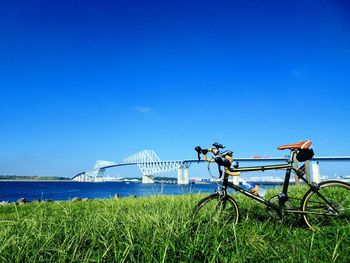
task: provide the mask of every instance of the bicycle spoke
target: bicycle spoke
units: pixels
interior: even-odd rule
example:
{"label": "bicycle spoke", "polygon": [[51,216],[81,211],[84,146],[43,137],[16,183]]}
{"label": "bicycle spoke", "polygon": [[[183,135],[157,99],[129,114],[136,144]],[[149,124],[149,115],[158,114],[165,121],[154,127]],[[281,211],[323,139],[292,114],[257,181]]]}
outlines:
{"label": "bicycle spoke", "polygon": [[233,198],[228,196],[223,198],[218,194],[214,194],[201,200],[197,205],[194,210],[193,216],[193,220],[196,225],[200,225],[204,228],[207,224],[211,226],[214,223],[222,225],[229,223],[233,223],[234,224],[238,222],[239,212],[238,207],[236,203]]}
{"label": "bicycle spoke", "polygon": [[310,228],[317,228],[324,225],[333,226],[339,226],[343,225],[348,226],[350,225],[350,185],[342,182],[331,181],[320,184],[320,188],[317,192],[311,191],[306,194],[303,200],[302,209],[305,213],[303,215],[305,221]]}

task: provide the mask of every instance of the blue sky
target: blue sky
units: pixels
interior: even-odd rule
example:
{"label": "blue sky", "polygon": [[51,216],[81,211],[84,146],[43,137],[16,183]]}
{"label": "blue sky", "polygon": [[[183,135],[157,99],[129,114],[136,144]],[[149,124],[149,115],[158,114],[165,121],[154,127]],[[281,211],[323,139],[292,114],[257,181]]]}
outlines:
{"label": "blue sky", "polygon": [[0,2],[0,174],[71,176],[92,166],[97,159],[116,161],[144,149],[154,149],[163,160],[196,158],[193,146],[200,145],[206,146],[217,140],[232,149],[237,157],[264,156],[284,156],[284,152],[276,151],[278,145],[306,139],[313,140],[316,154],[320,156],[331,155],[350,155],[350,142],[349,137],[350,35],[349,4],[345,1],[179,1],[5,1]]}

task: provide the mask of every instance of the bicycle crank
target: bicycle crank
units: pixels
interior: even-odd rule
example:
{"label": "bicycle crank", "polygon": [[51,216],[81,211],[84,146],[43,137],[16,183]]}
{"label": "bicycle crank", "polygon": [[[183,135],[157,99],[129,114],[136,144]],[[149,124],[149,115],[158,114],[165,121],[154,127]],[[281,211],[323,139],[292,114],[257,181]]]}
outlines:
{"label": "bicycle crank", "polygon": [[[286,201],[281,211],[279,211],[276,209],[272,207],[267,207],[266,209],[270,216],[276,220],[282,220],[284,217],[286,208],[287,209],[291,209],[292,207],[292,203],[291,205],[290,201]],[[278,195],[274,196],[268,201],[271,203],[277,206],[279,206],[279,199]]]}

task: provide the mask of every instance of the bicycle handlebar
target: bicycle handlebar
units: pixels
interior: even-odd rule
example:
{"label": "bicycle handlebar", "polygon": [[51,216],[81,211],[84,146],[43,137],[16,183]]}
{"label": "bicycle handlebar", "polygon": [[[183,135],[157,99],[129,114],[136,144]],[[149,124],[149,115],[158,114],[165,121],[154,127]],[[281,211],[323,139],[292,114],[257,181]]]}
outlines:
{"label": "bicycle handlebar", "polygon": [[[226,151],[222,153],[221,154],[220,149],[224,149],[225,147],[221,144],[217,143],[213,143],[214,148],[211,148],[203,149],[199,146],[194,147],[198,155],[198,162],[199,162],[201,158],[201,154],[203,154],[206,161],[210,163],[212,162],[216,162],[218,166],[220,177],[221,179],[222,173],[221,166],[225,167],[225,171],[230,169],[232,162],[233,162],[232,153],[231,151]],[[206,156],[208,152],[209,152],[213,153],[216,157],[209,160],[208,160]],[[234,164],[234,168],[238,168],[238,163]]]}
{"label": "bicycle handlebar", "polygon": [[211,144],[217,149],[224,149],[225,147],[223,145],[216,142],[216,143]]}

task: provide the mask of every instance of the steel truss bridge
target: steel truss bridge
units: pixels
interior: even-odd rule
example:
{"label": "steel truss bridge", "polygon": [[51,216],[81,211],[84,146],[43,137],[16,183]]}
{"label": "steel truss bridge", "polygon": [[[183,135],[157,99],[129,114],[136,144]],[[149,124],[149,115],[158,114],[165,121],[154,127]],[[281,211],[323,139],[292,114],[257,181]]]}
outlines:
{"label": "steel truss bridge", "polygon": [[[154,177],[163,173],[172,172],[177,170],[178,174],[177,180],[178,184],[189,184],[189,174],[188,170],[192,163],[196,163],[199,162],[195,159],[183,160],[161,161],[157,154],[152,150],[144,150],[126,158],[122,162],[118,163],[110,161],[97,160],[93,168],[93,169],[79,173],[72,178],[72,180],[82,182],[103,182],[106,169],[125,166],[137,165],[143,174],[142,179],[142,183],[154,183]],[[321,161],[350,161],[350,156],[330,156],[328,157],[314,157],[311,162],[307,161],[305,165],[307,175],[310,176],[310,169],[312,172],[314,181],[320,181],[320,175],[318,163]],[[254,161],[252,162],[288,161],[288,158],[282,157],[256,158],[236,158],[233,160],[240,162]],[[238,176],[234,178],[238,182],[239,177]],[[199,161],[204,162],[204,160]]]}
{"label": "steel truss bridge", "polygon": [[152,150],[144,150],[126,158],[121,163],[117,163],[109,161],[105,161],[97,160],[92,170],[82,172],[74,176],[72,180],[76,181],[87,182],[103,182],[106,169],[124,166],[137,165],[141,171],[143,175],[142,180],[143,183],[154,183],[154,177],[160,174],[169,172],[178,171],[178,184],[188,184],[189,179],[188,176],[188,169],[193,160],[183,160],[161,161],[157,154]]}

